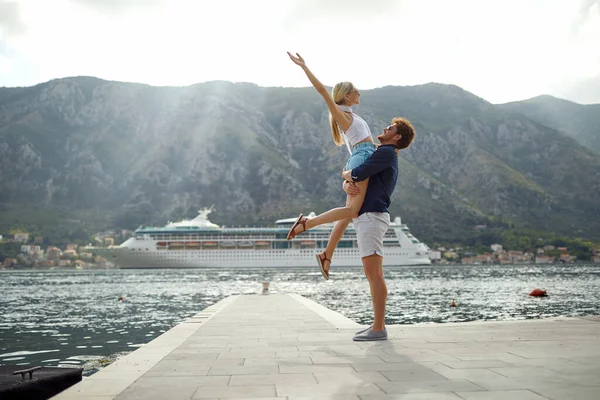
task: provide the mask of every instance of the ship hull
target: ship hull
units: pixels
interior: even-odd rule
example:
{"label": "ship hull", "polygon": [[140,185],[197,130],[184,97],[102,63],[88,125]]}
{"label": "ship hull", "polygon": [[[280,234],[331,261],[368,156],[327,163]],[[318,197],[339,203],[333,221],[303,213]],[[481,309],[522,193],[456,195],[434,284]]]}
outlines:
{"label": "ship hull", "polygon": [[[323,249],[246,250],[172,251],[165,250],[159,251],[133,252],[126,248],[100,248],[93,250],[122,269],[192,268],[278,268],[311,267],[317,266],[315,254]],[[428,265],[432,262],[428,257],[408,253],[400,248],[388,248],[386,252],[383,261],[384,266],[397,266]],[[336,250],[332,259],[332,266],[339,267],[361,267],[362,263],[358,249],[354,248]]]}

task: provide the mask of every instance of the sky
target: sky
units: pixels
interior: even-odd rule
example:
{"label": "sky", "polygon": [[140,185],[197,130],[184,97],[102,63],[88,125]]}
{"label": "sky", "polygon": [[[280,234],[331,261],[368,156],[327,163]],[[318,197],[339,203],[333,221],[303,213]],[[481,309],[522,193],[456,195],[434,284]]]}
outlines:
{"label": "sky", "polygon": [[327,86],[347,79],[363,90],[390,85],[414,85],[435,82],[457,85],[493,103],[516,101],[547,94],[584,104],[600,103],[600,0],[237,0],[0,0],[0,87],[30,86],[56,78],[85,75],[110,80],[144,83],[157,86],[183,86],[214,80],[255,83],[261,86],[305,87],[310,85],[302,70],[289,60],[285,51],[301,53],[314,74]]}

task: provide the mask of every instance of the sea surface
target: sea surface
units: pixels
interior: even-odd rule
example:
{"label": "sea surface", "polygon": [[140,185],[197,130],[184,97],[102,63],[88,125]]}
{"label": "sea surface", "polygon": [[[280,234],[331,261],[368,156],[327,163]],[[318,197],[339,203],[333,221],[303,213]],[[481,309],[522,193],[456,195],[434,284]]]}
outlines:
{"label": "sea surface", "polygon": [[[271,282],[271,292],[299,293],[362,324],[371,323],[372,313],[368,285],[361,268],[332,268],[330,281],[324,281],[316,268],[272,269],[216,269],[106,270],[0,271],[0,365],[83,366],[85,375],[89,375],[123,355],[147,343],[180,322],[229,295],[261,293],[263,280]],[[600,264],[574,265],[437,266],[386,268],[385,274],[389,290],[387,324],[441,323],[486,320],[532,319],[565,316],[600,315]],[[527,295],[535,288],[547,289],[549,297],[534,298]],[[449,307],[453,299],[457,306]]]}

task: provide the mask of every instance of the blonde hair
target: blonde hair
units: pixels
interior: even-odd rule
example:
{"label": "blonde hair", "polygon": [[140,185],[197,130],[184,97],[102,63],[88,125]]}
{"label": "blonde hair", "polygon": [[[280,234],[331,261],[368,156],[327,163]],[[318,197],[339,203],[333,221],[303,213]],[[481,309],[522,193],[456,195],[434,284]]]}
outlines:
{"label": "blonde hair", "polygon": [[[332,97],[335,103],[339,105],[343,105],[345,100],[345,96],[355,89],[354,85],[350,82],[338,82],[334,87],[332,91]],[[329,117],[334,143],[339,146],[343,145],[344,141],[338,125],[334,119],[331,113],[329,113]]]}

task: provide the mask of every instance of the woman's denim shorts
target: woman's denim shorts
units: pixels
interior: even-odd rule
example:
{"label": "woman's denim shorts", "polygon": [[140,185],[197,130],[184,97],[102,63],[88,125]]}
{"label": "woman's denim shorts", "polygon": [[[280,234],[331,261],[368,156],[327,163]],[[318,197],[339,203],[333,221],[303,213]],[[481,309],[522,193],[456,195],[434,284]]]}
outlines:
{"label": "woman's denim shorts", "polygon": [[359,143],[353,147],[351,155],[347,162],[345,169],[350,170],[364,163],[373,153],[376,149],[376,145],[372,142],[362,142],[364,143]]}

